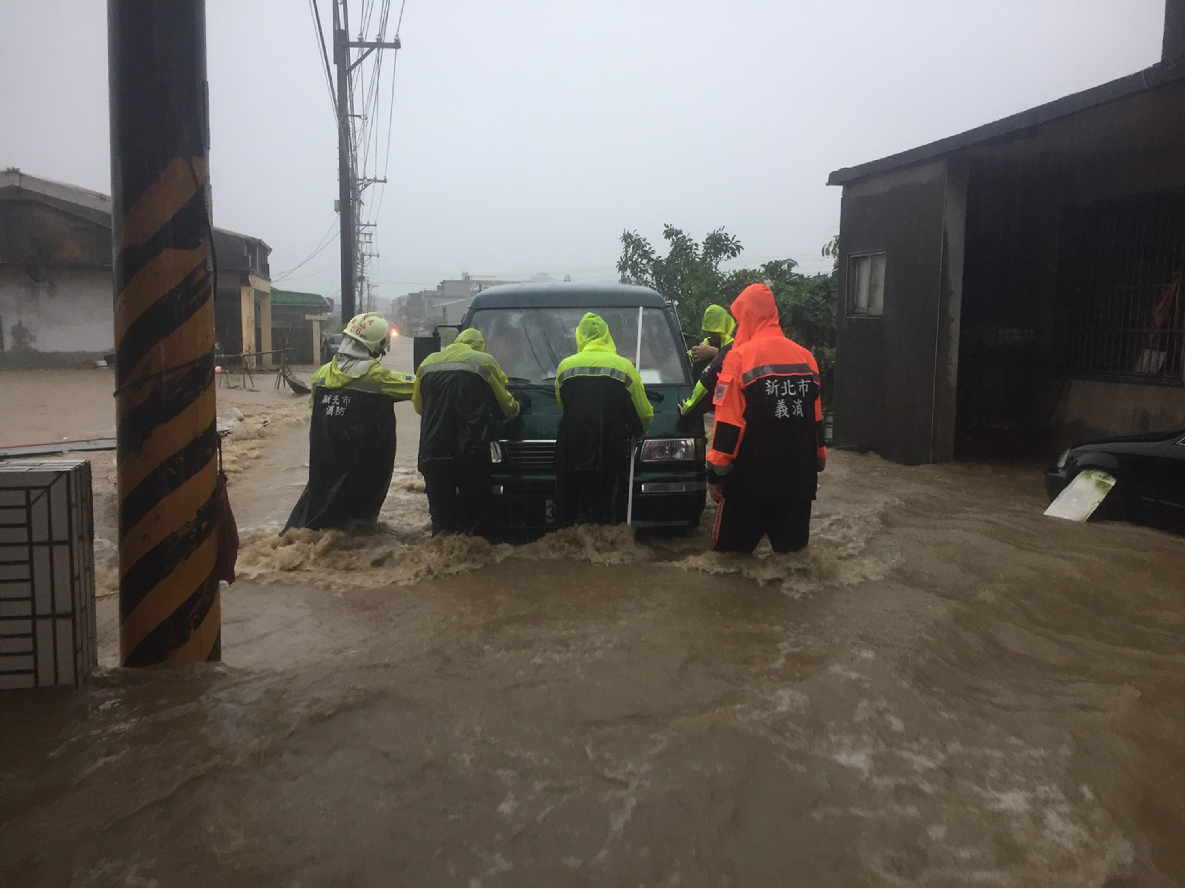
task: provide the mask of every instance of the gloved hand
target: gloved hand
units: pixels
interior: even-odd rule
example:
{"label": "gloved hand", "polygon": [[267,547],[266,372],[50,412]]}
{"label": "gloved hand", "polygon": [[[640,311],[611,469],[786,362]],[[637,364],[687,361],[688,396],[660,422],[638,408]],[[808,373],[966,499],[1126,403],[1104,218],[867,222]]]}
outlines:
{"label": "gloved hand", "polygon": [[686,416],[689,408],[689,400],[684,402],[680,402],[678,406],[678,411],[680,416]]}
{"label": "gloved hand", "polygon": [[817,472],[823,472],[826,467],[826,458],[821,458],[817,457],[816,464],[817,468]]}
{"label": "gloved hand", "polygon": [[520,413],[528,409],[531,404],[531,399],[529,394],[525,393],[515,397],[520,407]]}

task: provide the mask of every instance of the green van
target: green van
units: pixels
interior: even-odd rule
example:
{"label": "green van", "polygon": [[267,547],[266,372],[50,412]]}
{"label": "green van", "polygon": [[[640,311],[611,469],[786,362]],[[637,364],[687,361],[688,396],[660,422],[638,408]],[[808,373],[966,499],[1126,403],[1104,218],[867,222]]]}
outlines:
{"label": "green van", "polygon": [[[576,351],[575,330],[585,312],[595,312],[607,322],[619,353],[635,363],[655,412],[653,423],[634,453],[633,525],[648,528],[684,528],[697,526],[706,501],[705,436],[701,419],[682,419],[677,405],[690,394],[693,383],[684,341],[675,314],[662,296],[649,288],[621,285],[562,284],[497,285],[476,295],[459,328],[474,327],[483,334],[488,349],[509,376],[509,388],[519,399],[528,401],[519,418],[495,425],[491,445],[497,523],[502,531],[545,531],[556,526],[554,449],[561,413],[554,387],[558,362]],[[415,362],[440,347],[439,329],[436,336],[417,338]]]}

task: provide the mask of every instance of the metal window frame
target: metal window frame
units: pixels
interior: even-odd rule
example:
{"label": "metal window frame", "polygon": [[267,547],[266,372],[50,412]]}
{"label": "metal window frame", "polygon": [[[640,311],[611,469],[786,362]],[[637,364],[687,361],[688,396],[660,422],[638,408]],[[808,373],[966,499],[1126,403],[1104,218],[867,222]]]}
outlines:
{"label": "metal window frame", "polygon": [[[1078,208],[1074,249],[1065,282],[1069,298],[1063,325],[1067,338],[1066,368],[1073,378],[1181,387],[1185,385],[1185,244],[1185,190],[1168,190],[1098,202]],[[1155,325],[1155,311],[1176,286],[1175,303],[1163,328]]]}
{"label": "metal window frame", "polygon": [[855,262],[861,260],[868,260],[869,268],[870,289],[869,293],[871,303],[871,273],[874,259],[879,256],[884,257],[887,277],[887,249],[869,251],[851,252],[847,254],[845,298],[846,314],[847,318],[866,319],[882,319],[884,314],[884,283],[882,279],[881,290],[880,310],[876,312],[858,309],[856,305],[857,295],[855,289],[858,276],[853,274]]}

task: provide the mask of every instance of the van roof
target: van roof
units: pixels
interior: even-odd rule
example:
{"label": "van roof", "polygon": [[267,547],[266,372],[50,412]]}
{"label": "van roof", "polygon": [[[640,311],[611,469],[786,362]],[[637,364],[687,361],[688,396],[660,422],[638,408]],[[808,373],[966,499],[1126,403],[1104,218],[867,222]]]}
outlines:
{"label": "van roof", "polygon": [[521,284],[498,285],[485,290],[474,297],[471,309],[541,307],[664,307],[668,304],[661,295],[648,287],[616,284],[529,283]]}

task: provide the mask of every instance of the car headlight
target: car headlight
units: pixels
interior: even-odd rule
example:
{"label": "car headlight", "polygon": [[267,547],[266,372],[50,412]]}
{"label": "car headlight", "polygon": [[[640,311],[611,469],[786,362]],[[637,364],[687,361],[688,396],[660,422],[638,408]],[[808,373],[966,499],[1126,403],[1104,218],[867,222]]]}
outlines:
{"label": "car headlight", "polygon": [[1060,470],[1064,468],[1068,459],[1070,453],[1070,449],[1066,449],[1060,456],[1055,467]]}
{"label": "car headlight", "polygon": [[691,438],[671,438],[669,439],[648,439],[643,441],[641,451],[640,459],[645,462],[659,462],[690,461],[695,459],[695,441]]}
{"label": "car headlight", "polygon": [[500,442],[493,439],[490,443],[490,457],[491,463],[498,464],[503,463],[504,455],[503,450]]}

